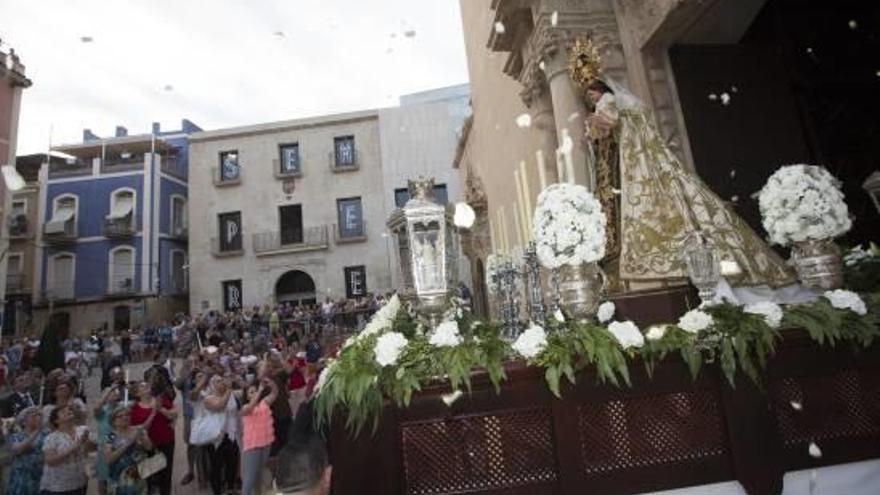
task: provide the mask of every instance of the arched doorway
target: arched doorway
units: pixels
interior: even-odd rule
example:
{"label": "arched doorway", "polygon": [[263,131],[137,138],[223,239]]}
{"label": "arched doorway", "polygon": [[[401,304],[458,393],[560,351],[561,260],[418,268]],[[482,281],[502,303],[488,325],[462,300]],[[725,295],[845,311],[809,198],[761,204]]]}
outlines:
{"label": "arched doorway", "polygon": [[278,280],[276,284],[275,291],[276,300],[278,303],[285,302],[290,302],[296,304],[315,304],[317,299],[314,280],[306,273],[299,270],[292,270],[283,274]]}

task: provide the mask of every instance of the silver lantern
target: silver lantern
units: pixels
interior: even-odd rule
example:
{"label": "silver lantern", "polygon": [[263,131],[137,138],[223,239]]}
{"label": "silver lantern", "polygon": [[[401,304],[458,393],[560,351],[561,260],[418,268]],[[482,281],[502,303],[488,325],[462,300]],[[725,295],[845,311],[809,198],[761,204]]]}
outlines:
{"label": "silver lantern", "polygon": [[446,307],[451,293],[457,288],[457,251],[456,232],[452,220],[453,214],[452,207],[438,204],[434,197],[434,178],[420,178],[408,182],[410,198],[404,206],[393,211],[386,225],[396,239],[398,263],[401,271],[400,296],[414,303],[418,311],[436,320]]}

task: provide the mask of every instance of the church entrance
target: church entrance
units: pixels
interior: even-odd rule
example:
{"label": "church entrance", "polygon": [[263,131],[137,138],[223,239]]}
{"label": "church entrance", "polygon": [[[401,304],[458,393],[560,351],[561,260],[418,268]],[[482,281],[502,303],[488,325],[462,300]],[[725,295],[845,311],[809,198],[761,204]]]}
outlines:
{"label": "church entrance", "polygon": [[298,270],[291,270],[282,275],[278,280],[275,287],[275,295],[277,303],[289,302],[295,305],[300,304],[315,304],[317,300],[315,284],[312,278],[305,272]]}
{"label": "church entrance", "polygon": [[[880,26],[880,7],[877,3],[852,0],[830,2],[819,0],[767,0],[760,9],[740,8],[740,15],[712,9],[670,48],[669,55],[696,170],[705,182],[734,208],[759,233],[764,233],[754,195],[779,166],[795,163],[821,164],[843,182],[843,189],[855,225],[842,244],[854,244],[870,240],[880,229],[880,217],[862,183],[875,169],[880,150],[880,98],[875,97],[880,87],[880,40],[875,33]],[[700,30],[698,26],[713,25],[713,17],[723,18],[724,30]]]}

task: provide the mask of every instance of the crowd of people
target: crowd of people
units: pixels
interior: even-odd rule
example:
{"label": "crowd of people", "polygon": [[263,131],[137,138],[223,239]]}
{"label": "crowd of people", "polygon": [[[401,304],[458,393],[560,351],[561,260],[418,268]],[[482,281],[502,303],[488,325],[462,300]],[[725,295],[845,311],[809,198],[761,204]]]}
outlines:
{"label": "crowd of people", "polygon": [[[12,390],[3,407],[3,433],[10,461],[6,493],[13,495],[84,495],[90,478],[95,478],[100,495],[169,495],[175,482],[185,485],[194,483],[216,495],[263,493],[272,481],[276,492],[295,494],[327,493],[330,471],[323,443],[312,427],[311,399],[325,358],[352,331],[358,331],[385,299],[378,296],[355,301],[324,303],[308,306],[279,305],[224,313],[213,311],[147,329],[109,334],[101,331],[84,340],[44,334],[37,346],[27,340],[13,342],[3,353],[5,377],[10,377]],[[185,473],[175,468],[176,422],[181,420],[186,454]],[[84,384],[95,369],[100,369],[100,394],[88,398]],[[142,376],[132,377],[126,365],[148,357],[150,362]],[[53,338],[59,341],[57,353],[44,349]]]}

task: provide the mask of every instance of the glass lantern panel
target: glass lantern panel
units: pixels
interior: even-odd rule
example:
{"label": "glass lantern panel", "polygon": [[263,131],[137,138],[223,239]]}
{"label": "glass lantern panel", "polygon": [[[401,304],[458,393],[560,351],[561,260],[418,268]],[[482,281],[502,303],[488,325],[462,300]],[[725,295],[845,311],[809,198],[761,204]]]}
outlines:
{"label": "glass lantern panel", "polygon": [[440,226],[438,222],[433,221],[425,223],[417,223],[412,226],[412,246],[413,274],[417,293],[424,293],[445,290],[445,246],[441,243]]}
{"label": "glass lantern panel", "polygon": [[412,266],[411,252],[408,238],[405,233],[399,232],[396,235],[398,248],[397,250],[398,262],[401,278],[401,284],[403,289],[414,289],[413,281]]}

